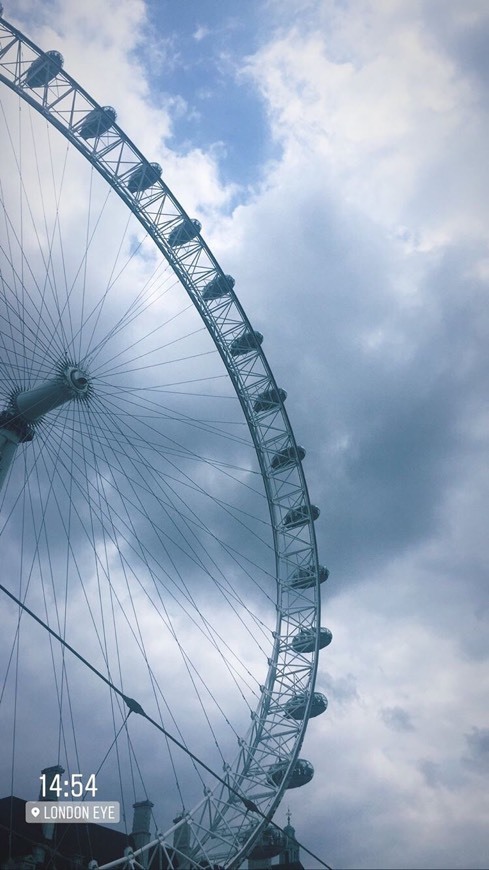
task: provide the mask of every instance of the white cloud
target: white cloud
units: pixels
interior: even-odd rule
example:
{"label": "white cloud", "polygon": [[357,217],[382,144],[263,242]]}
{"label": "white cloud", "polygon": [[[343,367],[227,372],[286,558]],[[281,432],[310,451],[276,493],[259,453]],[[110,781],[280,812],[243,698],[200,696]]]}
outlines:
{"label": "white cloud", "polygon": [[[46,4],[42,15],[33,15],[34,3],[26,0],[17,11],[22,26],[44,50],[55,48],[64,55],[64,68],[102,105],[113,105],[117,112],[117,122],[149,160],[162,164],[164,178],[171,186],[175,183],[177,196],[192,214],[207,215],[226,207],[236,191],[236,185],[224,185],[219,176],[219,146],[205,154],[199,149],[182,149],[180,154],[168,149],[167,142],[173,131],[173,118],[188,110],[181,98],[154,89],[152,78],[168,63],[174,63],[179,46],[166,45],[159,32],[151,32],[143,0],[126,0],[122,3],[111,0],[100,7],[94,2],[80,4],[72,0]],[[33,32],[33,20],[37,23]]]}
{"label": "white cloud", "polygon": [[199,42],[209,36],[210,32],[211,32],[209,28],[205,26],[198,26],[193,35],[195,41]]}
{"label": "white cloud", "polygon": [[[398,3],[345,6],[330,3],[270,4],[276,27],[245,67],[264,99],[272,134],[283,148],[254,197],[223,224],[223,240],[214,239],[238,280],[237,288],[265,335],[265,349],[282,386],[289,388],[288,406],[298,439],[308,450],[305,467],[313,500],[323,508],[317,527],[321,558],[333,571],[325,593],[323,623],[333,629],[334,643],[322,655],[317,687],[331,694],[326,716],[312,722],[302,753],[316,765],[314,785],[296,798],[298,834],[333,866],[483,866],[487,849],[483,781],[467,770],[468,735],[483,733],[487,690],[487,547],[483,521],[487,487],[486,352],[487,170],[483,151],[488,122],[477,88],[446,42],[427,27],[428,5]],[[487,13],[480,4],[446,6],[451,34],[481,25]]]}
{"label": "white cloud", "polygon": [[474,195],[484,170],[480,146],[487,121],[477,113],[477,97],[468,78],[447,53],[442,52],[427,30],[419,4],[361,4],[353,12],[346,6],[342,13],[327,3],[314,28],[295,23],[290,29],[283,25],[277,38],[269,41],[248,61],[247,70],[266,100],[273,135],[282,143],[287,164],[297,170],[308,162],[315,167],[322,163],[344,198],[383,225],[394,227],[405,223],[426,244],[426,237],[435,245],[470,226],[480,236],[487,220],[486,203]]}

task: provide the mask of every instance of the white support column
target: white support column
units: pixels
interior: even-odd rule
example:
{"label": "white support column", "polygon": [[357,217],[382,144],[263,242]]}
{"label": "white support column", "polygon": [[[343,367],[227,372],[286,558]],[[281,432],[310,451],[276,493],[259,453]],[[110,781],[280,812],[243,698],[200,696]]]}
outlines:
{"label": "white support column", "polygon": [[84,398],[89,392],[89,381],[87,375],[81,370],[69,364],[58,376],[50,381],[43,383],[29,390],[21,392],[11,398],[9,407],[0,414],[0,489],[2,488],[14,458],[17,447],[22,441],[26,440],[25,433],[47,413],[75,398]]}
{"label": "white support column", "polygon": [[1,490],[8,473],[14,457],[16,449],[21,438],[14,432],[6,428],[0,428],[0,490]]}

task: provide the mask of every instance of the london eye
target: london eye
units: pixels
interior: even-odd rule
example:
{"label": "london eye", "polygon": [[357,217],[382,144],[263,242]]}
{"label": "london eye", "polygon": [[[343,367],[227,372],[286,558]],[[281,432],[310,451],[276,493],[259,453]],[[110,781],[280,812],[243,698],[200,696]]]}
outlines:
{"label": "london eye", "polygon": [[[71,772],[90,771],[124,804],[125,793],[154,802],[157,837],[144,847],[154,856],[163,850],[169,866],[237,866],[256,849],[286,790],[307,785],[314,772],[301,750],[308,721],[326,710],[327,700],[314,689],[318,657],[332,636],[320,621],[320,589],[329,572],[318,560],[314,526],[320,510],[310,500],[303,468],[306,454],[289,425],[286,388],[276,382],[264,352],[267,337],[249,319],[239,300],[239,283],[222,268],[205,242],[201,222],[187,213],[165,182],[165,167],[143,154],[118,125],[116,109],[98,103],[66,71],[58,50],[45,51],[0,17],[1,124],[0,358],[0,527],[3,584],[18,603],[4,597],[2,732],[12,789],[23,786],[26,769],[39,770],[39,744],[33,735],[42,733],[43,761]],[[69,653],[68,644],[105,677],[105,683]],[[137,712],[139,704],[161,728],[157,732]],[[33,622],[25,607],[44,624]]]}

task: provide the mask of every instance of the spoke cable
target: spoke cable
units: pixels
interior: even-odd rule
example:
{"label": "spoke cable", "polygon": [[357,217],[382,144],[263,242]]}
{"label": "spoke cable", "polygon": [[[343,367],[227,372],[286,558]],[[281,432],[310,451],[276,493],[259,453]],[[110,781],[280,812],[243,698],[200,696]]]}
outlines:
{"label": "spoke cable", "polygon": [[[248,812],[255,813],[279,830],[283,831],[267,814],[262,812],[253,801],[244,795],[228,781],[210,767],[169,732],[160,724],[144,711],[138,701],[128,696],[115,685],[96,668],[80,653],[69,644],[65,640],[4,586],[0,582],[0,589],[20,607],[27,613],[78,659],[124,701],[130,713],[136,713],[145,719],[222,785],[233,795],[240,800]],[[313,853],[301,845],[304,850],[328,870],[333,869]]]}

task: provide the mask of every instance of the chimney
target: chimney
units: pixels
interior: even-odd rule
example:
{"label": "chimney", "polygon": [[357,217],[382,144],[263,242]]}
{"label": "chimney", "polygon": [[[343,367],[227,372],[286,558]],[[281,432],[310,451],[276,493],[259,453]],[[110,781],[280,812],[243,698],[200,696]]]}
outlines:
{"label": "chimney", "polygon": [[[135,851],[143,847],[150,842],[151,834],[150,835],[151,813],[154,805],[149,799],[134,803],[133,806],[134,812],[132,828],[132,835],[135,846]],[[148,852],[146,852],[137,859],[146,868],[148,864]]]}

